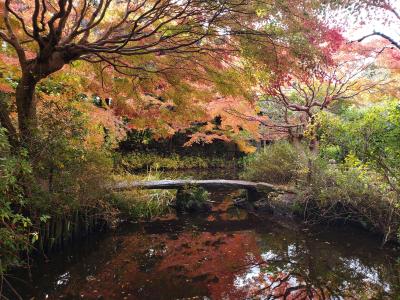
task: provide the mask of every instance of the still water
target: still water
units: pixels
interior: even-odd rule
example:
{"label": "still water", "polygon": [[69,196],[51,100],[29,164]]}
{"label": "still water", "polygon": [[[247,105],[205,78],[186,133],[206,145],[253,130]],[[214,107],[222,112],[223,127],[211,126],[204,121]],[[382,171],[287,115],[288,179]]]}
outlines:
{"label": "still water", "polygon": [[253,215],[232,206],[232,193],[213,193],[213,199],[217,201],[211,213],[204,215],[171,215],[147,223],[122,225],[118,230],[84,242],[57,255],[49,257],[47,262],[40,262],[32,270],[33,282],[26,279],[15,281],[15,285],[24,299],[187,299],[400,299],[400,250],[393,245],[379,250],[379,239],[359,229],[348,227],[304,227],[297,221],[271,215]]}

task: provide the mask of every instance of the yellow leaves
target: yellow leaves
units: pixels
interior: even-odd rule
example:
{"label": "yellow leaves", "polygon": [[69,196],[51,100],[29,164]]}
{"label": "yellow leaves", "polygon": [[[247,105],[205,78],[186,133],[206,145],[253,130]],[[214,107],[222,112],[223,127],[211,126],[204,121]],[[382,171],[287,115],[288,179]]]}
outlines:
{"label": "yellow leaves", "polygon": [[269,11],[264,7],[262,8],[257,8],[256,11],[256,15],[259,17],[264,17],[268,15],[269,13]]}
{"label": "yellow leaves", "polygon": [[118,3],[118,1],[114,1],[116,2],[112,2],[103,19],[102,20],[103,25],[104,23],[108,25],[119,21],[123,18],[126,6],[121,3]]}
{"label": "yellow leaves", "polygon": [[360,179],[361,178],[367,175],[370,170],[369,167],[369,163],[364,163],[357,157],[355,153],[351,151],[345,158],[345,161],[344,166],[348,168],[353,168],[357,170],[358,170]]}
{"label": "yellow leaves", "polygon": [[92,146],[98,148],[102,147],[105,141],[107,135],[112,141],[117,142],[114,140],[121,140],[125,135],[122,122],[119,117],[115,116],[112,110],[105,109],[96,107],[90,104],[87,106],[89,119],[88,129],[90,132],[87,142],[87,144]]}
{"label": "yellow leaves", "polygon": [[256,152],[257,148],[251,145],[246,141],[242,140],[237,140],[239,141],[236,141],[237,146],[240,151],[245,153],[248,154]]}
{"label": "yellow leaves", "polygon": [[269,83],[271,79],[271,72],[267,69],[254,67],[254,70],[252,74],[253,76],[257,81],[258,82],[265,85]]}
{"label": "yellow leaves", "polygon": [[219,134],[206,134],[201,132],[197,132],[193,134],[192,133],[190,140],[184,144],[185,147],[190,146],[196,143],[196,144],[200,144],[204,143],[205,144],[209,144],[213,142],[215,140],[222,140],[226,142],[229,142],[230,140],[227,136]]}

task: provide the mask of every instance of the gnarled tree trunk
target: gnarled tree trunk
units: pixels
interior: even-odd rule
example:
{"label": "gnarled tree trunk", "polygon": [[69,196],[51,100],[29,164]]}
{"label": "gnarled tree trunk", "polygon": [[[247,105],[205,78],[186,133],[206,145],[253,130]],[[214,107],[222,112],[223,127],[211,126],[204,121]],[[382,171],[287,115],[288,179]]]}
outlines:
{"label": "gnarled tree trunk", "polygon": [[38,82],[43,79],[59,70],[75,56],[74,53],[61,52],[55,51],[50,45],[44,49],[36,59],[30,60],[22,67],[22,75],[16,90],[16,100],[18,116],[18,122],[21,144],[31,150],[32,143],[37,132],[37,114],[36,110],[37,104],[37,100],[35,96],[35,89]]}
{"label": "gnarled tree trunk", "polygon": [[29,147],[31,143],[34,138],[37,125],[36,102],[35,89],[37,81],[31,72],[24,72],[16,89],[16,100],[18,116],[18,123],[19,127],[20,139],[23,145]]}

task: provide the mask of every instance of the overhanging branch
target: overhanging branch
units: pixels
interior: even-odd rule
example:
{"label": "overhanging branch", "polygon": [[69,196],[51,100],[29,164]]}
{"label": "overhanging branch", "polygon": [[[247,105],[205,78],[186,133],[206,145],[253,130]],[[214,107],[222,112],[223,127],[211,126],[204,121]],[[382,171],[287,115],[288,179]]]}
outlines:
{"label": "overhanging branch", "polygon": [[373,33],[366,35],[361,38],[357,40],[357,42],[361,42],[366,39],[372,36],[379,36],[385,39],[391,43],[393,45],[400,50],[400,43],[394,40],[394,39],[387,35],[381,32],[374,31]]}

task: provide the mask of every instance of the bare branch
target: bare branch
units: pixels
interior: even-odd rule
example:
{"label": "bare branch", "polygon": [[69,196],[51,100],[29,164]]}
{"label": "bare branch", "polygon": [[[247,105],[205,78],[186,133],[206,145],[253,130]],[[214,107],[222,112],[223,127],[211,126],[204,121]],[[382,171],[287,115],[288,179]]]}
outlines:
{"label": "bare branch", "polygon": [[366,39],[372,36],[379,36],[385,39],[395,46],[396,48],[400,50],[400,43],[396,42],[394,39],[387,35],[383,33],[374,31],[373,33],[366,35],[357,40],[357,42],[361,42]]}

